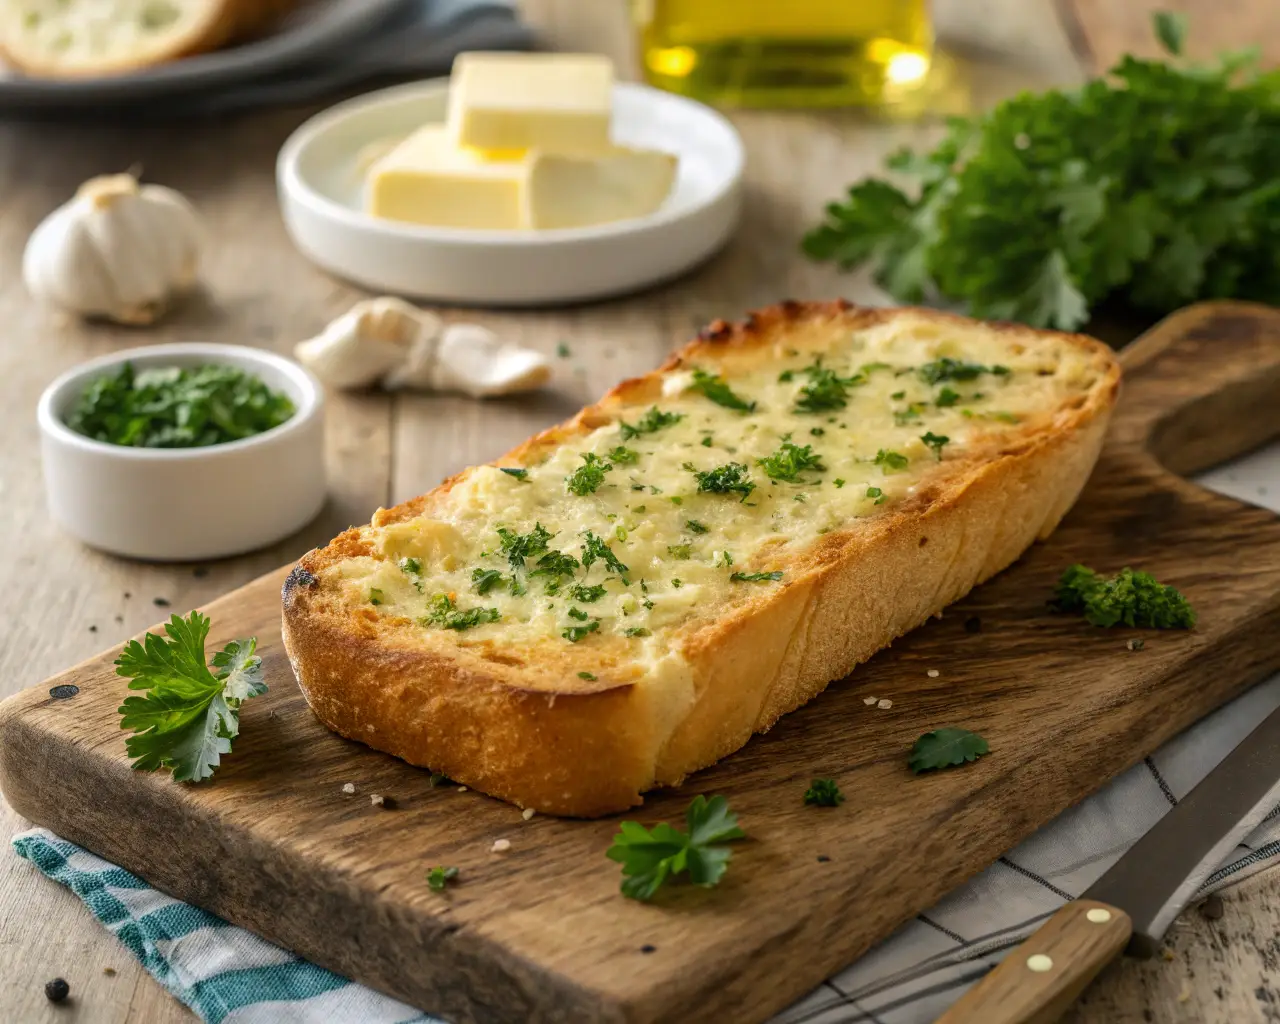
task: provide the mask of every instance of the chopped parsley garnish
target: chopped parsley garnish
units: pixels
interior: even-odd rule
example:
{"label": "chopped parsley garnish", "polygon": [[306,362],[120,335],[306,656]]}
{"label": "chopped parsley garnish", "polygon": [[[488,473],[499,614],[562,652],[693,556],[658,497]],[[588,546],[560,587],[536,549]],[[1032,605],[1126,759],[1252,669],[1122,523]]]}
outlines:
{"label": "chopped parsley garnish", "polygon": [[566,627],[561,634],[563,638],[573,643],[577,643],[583,640],[590,634],[599,630],[600,624],[599,620],[593,620],[583,625]]}
{"label": "chopped parsley garnish", "polygon": [[914,422],[918,422],[921,418],[921,414],[925,407],[925,403],[919,402],[912,402],[905,409],[896,411],[894,413],[895,424],[899,426]]}
{"label": "chopped parsley garnish", "polygon": [[642,901],[648,901],[668,879],[686,873],[693,884],[706,887],[716,885],[723,876],[731,857],[731,850],[722,844],[745,837],[724,797],[697,795],[686,812],[686,832],[664,822],[655,825],[651,830],[634,821],[622,821],[606,856],[622,865],[623,881],[620,889],[625,896]]}
{"label": "chopped parsley garnish", "polygon": [[681,589],[683,586],[683,580],[677,577],[671,580],[672,587],[675,589]]}
{"label": "chopped parsley garnish", "polygon": [[564,552],[550,551],[539,558],[535,569],[528,574],[532,577],[544,577],[554,579],[573,576],[579,566],[578,559]]}
{"label": "chopped parsley garnish", "polygon": [[703,437],[701,441],[701,445],[710,448],[713,444],[713,440],[712,436],[708,435]]}
{"label": "chopped parsley garnish", "polygon": [[754,582],[777,581],[781,580],[785,574],[781,571],[773,571],[769,572],[755,572],[749,573],[735,572],[730,575],[730,580],[737,582]]}
{"label": "chopped parsley garnish", "polygon": [[142,641],[130,640],[115,661],[117,675],[130,679],[129,690],[146,690],[145,696],[128,696],[119,708],[121,728],[135,733],[126,738],[126,749],[135,770],[171,769],[174,781],[201,781],[211,776],[219,765],[221,755],[229,753],[239,730],[238,712],[243,701],[266,692],[260,658],[256,654],[256,638],[233,640],[212,657],[212,672],[206,661],[206,642],[211,620],[195,610],[184,619],[174,614],[164,628],[167,638],[148,632]]}
{"label": "chopped parsley garnish", "polygon": [[902,390],[892,393],[890,397],[894,400],[900,400],[904,398],[906,393],[904,390]]}
{"label": "chopped parsley garnish", "polygon": [[820,361],[802,371],[809,377],[809,383],[801,388],[795,403],[794,410],[801,413],[814,413],[843,408],[847,405],[849,387],[859,384],[865,383],[866,378],[859,375],[848,377],[842,377],[830,369],[823,367]]}
{"label": "chopped parsley garnish", "polygon": [[528,469],[520,468],[510,468],[500,467],[501,472],[522,481],[527,480],[529,473]]}
{"label": "chopped parsley garnish", "polygon": [[673,557],[679,559],[689,559],[691,556],[691,545],[687,544],[669,545],[666,552]]}
{"label": "chopped parsley garnish", "polygon": [[438,594],[430,603],[427,615],[418,621],[425,625],[433,625],[452,630],[461,631],[476,627],[482,624],[500,621],[500,615],[496,608],[474,608],[463,611],[457,608],[452,598],[445,594]]}
{"label": "chopped parsley garnish", "polygon": [[651,631],[649,629],[642,627],[631,627],[624,630],[624,635],[628,637],[646,637],[651,635]]}
{"label": "chopped parsley garnish", "polygon": [[456,867],[435,866],[429,869],[426,876],[428,885],[431,890],[437,892],[444,891],[448,883],[456,879],[460,870]]}
{"label": "chopped parsley garnish", "polygon": [[941,461],[943,447],[950,442],[950,437],[943,435],[935,435],[931,430],[920,438],[928,447],[932,449],[937,460]]}
{"label": "chopped parsley garnish", "polygon": [[259,377],[232,366],[211,364],[192,367],[160,367],[137,369],[129,362],[92,380],[76,401],[65,421],[74,432],[101,442],[121,446],[156,448],[188,448],[224,444],[260,434],[290,420],[296,409],[289,397],[268,387]]}
{"label": "chopped parsley garnish", "polygon": [[936,405],[941,408],[951,407],[957,404],[960,400],[961,395],[949,387],[944,386],[939,392],[936,398]]}
{"label": "chopped parsley garnish", "polygon": [[412,557],[405,557],[398,562],[399,568],[407,575],[411,577],[414,587],[421,593],[424,587],[424,582],[422,578],[422,566],[419,559]]}
{"label": "chopped parsley garnish", "polygon": [[998,421],[1011,424],[1016,424],[1021,422],[1019,416],[1010,412],[1004,411],[997,411],[990,414],[992,418]]}
{"label": "chopped parsley garnish", "polygon": [[826,807],[835,807],[842,803],[845,799],[834,779],[815,778],[803,796],[803,804]]}
{"label": "chopped parsley garnish", "polygon": [[607,588],[603,585],[597,585],[587,586],[579,584],[573,587],[569,592],[572,599],[585,603],[594,603],[604,596]]}
{"label": "chopped parsley garnish", "polygon": [[590,618],[589,614],[575,607],[570,607],[567,612],[570,618],[580,621],[585,621]]}
{"label": "chopped parsley garnish", "polygon": [[650,434],[669,426],[673,425],[683,419],[683,414],[664,412],[654,406],[649,409],[634,426],[619,420],[620,433],[622,440],[627,441],[646,434]]}
{"label": "chopped parsley garnish", "polygon": [[837,478],[833,481],[833,485],[838,489],[842,488],[845,484],[845,480],[841,478]]}
{"label": "chopped parsley garnish", "polygon": [[1096,626],[1109,627],[1120,625],[1145,628],[1186,629],[1195,625],[1196,615],[1186,598],[1174,587],[1160,584],[1151,574],[1126,568],[1109,579],[1080,564],[1066,569],[1058,583],[1053,605],[1061,611],[1083,613],[1087,621]]}
{"label": "chopped parsley garnish", "polygon": [[947,381],[971,381],[983,374],[1007,375],[1011,372],[1007,367],[999,365],[988,367],[982,364],[948,357],[942,357],[918,368],[918,374],[925,383],[932,385]]}
{"label": "chopped parsley garnish", "polygon": [[499,571],[491,569],[475,568],[471,577],[474,591],[482,596],[487,594],[493,589],[506,586],[509,581],[514,581],[514,577],[508,577]]}
{"label": "chopped parsley garnish", "polygon": [[885,473],[905,469],[909,464],[909,458],[895,451],[880,449],[873,460],[873,464],[882,467]]}
{"label": "chopped parsley garnish", "polygon": [[825,436],[825,429],[821,427],[815,427],[811,428],[809,432],[811,436]]}
{"label": "chopped parsley garnish", "polygon": [[698,482],[698,493],[740,493],[744,502],[756,486],[750,481],[748,467],[740,463],[732,462],[708,471],[692,470]]}
{"label": "chopped parsley garnish", "polygon": [[558,357],[563,359],[571,357],[571,349],[564,343],[559,343],[557,346],[556,353]]}
{"label": "chopped parsley garnish", "polygon": [[989,744],[980,736],[967,730],[956,728],[941,728],[923,734],[917,739],[910,754],[908,763],[911,770],[918,774],[926,771],[955,766],[974,761],[989,752]]}
{"label": "chopped parsley garnish", "polygon": [[697,520],[686,520],[685,527],[691,532],[695,534],[705,534],[709,532],[709,528]]}
{"label": "chopped parsley garnish", "polygon": [[689,388],[698,392],[717,404],[730,409],[743,412],[753,412],[757,406],[755,401],[748,402],[736,394],[721,376],[709,373],[696,367],[693,371],[693,382]]}
{"label": "chopped parsley garnish", "polygon": [[602,561],[606,568],[621,575],[629,571],[627,566],[618,559],[606,542],[595,535],[591,530],[584,532],[581,563],[585,569],[589,569],[598,560]]}
{"label": "chopped parsley garnish", "polygon": [[369,600],[371,604],[376,606],[381,605],[385,602],[385,593],[379,588],[371,587],[369,591]]}
{"label": "chopped parsley garnish", "polygon": [[496,532],[499,536],[503,553],[507,555],[510,564],[516,569],[524,569],[525,559],[545,552],[552,535],[540,523],[536,523],[534,530],[527,534],[521,535],[505,527],[498,527]]}
{"label": "chopped parsley garnish", "polygon": [[608,452],[608,459],[615,464],[633,464],[639,461],[639,453],[620,444]]}
{"label": "chopped parsley garnish", "polygon": [[580,455],[584,463],[566,478],[566,487],[569,492],[579,496],[585,496],[595,492],[604,481],[605,475],[614,468],[612,463],[592,453],[588,452]]}
{"label": "chopped parsley garnish", "polygon": [[873,503],[878,505],[884,503],[886,497],[880,487],[870,486],[866,489],[865,497],[875,499]]}
{"label": "chopped parsley garnish", "polygon": [[798,482],[799,474],[805,471],[824,472],[826,468],[821,461],[821,457],[813,452],[811,445],[798,446],[790,441],[784,441],[775,453],[764,459],[757,460],[771,479],[787,482]]}
{"label": "chopped parsley garnish", "polygon": [[581,671],[577,673],[579,678],[589,681],[596,681],[597,677],[592,673],[588,671]]}

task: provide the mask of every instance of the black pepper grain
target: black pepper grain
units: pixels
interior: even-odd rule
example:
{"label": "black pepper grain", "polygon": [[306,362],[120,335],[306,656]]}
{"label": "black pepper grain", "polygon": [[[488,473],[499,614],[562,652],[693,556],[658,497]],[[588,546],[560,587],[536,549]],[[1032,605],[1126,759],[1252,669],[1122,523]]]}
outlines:
{"label": "black pepper grain", "polygon": [[45,994],[47,999],[51,1002],[56,1003],[60,1003],[68,998],[70,991],[69,984],[63,979],[59,977],[46,982],[45,987]]}
{"label": "black pepper grain", "polygon": [[641,952],[645,954],[656,952],[656,946],[649,944],[644,944],[640,949]]}
{"label": "black pepper grain", "polygon": [[196,578],[206,578],[209,574],[209,569],[204,566],[198,566],[193,569],[193,576]]}
{"label": "black pepper grain", "polygon": [[830,862],[831,858],[826,855],[818,855],[816,860],[820,863],[825,863]]}
{"label": "black pepper grain", "polygon": [[381,802],[377,805],[384,810],[393,810],[397,808],[397,802],[395,798],[390,796],[383,796]]}
{"label": "black pepper grain", "polygon": [[153,598],[153,604],[158,607],[169,607],[171,603],[167,598],[157,596]]}
{"label": "black pepper grain", "polygon": [[88,628],[89,632],[93,633],[97,633],[98,627],[94,624],[90,624]]}
{"label": "black pepper grain", "polygon": [[983,630],[981,620],[977,615],[966,618],[964,625],[965,632],[972,634],[979,633]]}

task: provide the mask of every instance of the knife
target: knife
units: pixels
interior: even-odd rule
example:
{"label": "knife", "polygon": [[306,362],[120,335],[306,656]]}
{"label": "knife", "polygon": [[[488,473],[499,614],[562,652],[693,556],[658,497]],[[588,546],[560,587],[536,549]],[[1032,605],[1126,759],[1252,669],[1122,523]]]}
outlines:
{"label": "knife", "polygon": [[1053,1024],[1106,965],[1123,952],[1142,958],[1153,956],[1172,921],[1234,848],[1280,803],[1280,711],[1278,707],[1184,798],[1173,808],[1080,897],[1062,907],[944,1014],[936,1024]]}

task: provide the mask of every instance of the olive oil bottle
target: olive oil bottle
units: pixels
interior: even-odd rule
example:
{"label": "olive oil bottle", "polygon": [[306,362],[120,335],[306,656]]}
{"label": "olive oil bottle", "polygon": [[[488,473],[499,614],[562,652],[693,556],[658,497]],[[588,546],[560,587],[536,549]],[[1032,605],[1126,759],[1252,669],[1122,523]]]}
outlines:
{"label": "olive oil bottle", "polygon": [[633,0],[646,79],[660,88],[721,105],[765,107],[794,106],[890,105],[913,93],[927,78],[932,57],[933,37],[928,0]]}

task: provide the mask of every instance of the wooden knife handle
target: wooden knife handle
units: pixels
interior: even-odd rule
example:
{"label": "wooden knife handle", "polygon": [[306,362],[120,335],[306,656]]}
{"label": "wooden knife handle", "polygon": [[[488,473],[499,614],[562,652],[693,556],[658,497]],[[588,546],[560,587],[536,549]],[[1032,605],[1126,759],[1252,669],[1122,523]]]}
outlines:
{"label": "wooden knife handle", "polygon": [[1091,900],[1079,900],[1066,904],[938,1019],[937,1024],[1053,1024],[1107,964],[1123,951],[1132,933],[1132,921],[1121,909]]}

